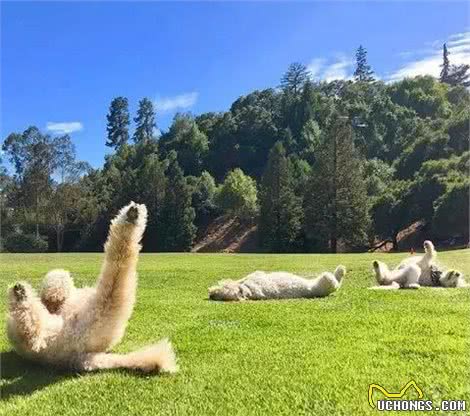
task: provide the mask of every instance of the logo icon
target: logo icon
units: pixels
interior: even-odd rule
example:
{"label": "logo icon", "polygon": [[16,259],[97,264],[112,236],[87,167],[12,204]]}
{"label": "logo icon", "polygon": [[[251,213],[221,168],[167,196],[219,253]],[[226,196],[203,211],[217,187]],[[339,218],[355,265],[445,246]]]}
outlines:
{"label": "logo icon", "polygon": [[369,389],[368,396],[370,406],[374,409],[376,407],[373,401],[373,394],[374,390],[379,390],[386,398],[399,399],[403,397],[409,389],[413,387],[418,394],[419,399],[422,399],[424,395],[422,391],[418,386],[415,381],[411,380],[401,389],[399,393],[392,393],[388,392],[385,388],[377,384],[373,384],[369,385]]}

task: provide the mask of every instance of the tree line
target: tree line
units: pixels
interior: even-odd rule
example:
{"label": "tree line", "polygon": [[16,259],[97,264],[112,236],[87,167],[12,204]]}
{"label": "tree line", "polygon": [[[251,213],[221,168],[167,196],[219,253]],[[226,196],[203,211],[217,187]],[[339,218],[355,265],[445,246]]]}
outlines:
{"label": "tree line", "polygon": [[[70,135],[51,137],[34,127],[6,136],[3,145],[4,158],[10,162],[13,171],[1,170],[0,210],[2,246],[11,251],[67,250],[88,251],[101,250],[108,223],[120,207],[132,200],[146,204],[149,211],[149,223],[144,242],[145,249],[151,251],[188,251],[212,220],[221,215],[227,215],[258,226],[260,249],[271,252],[365,250],[383,241],[391,241],[398,250],[398,232],[419,220],[428,235],[437,240],[455,239],[468,242],[469,206],[469,168],[470,74],[468,65],[451,65],[448,50],[444,44],[441,77],[420,76],[389,84],[377,79],[367,59],[367,50],[360,45],[356,54],[356,67],[353,80],[313,81],[306,67],[299,63],[291,64],[276,87],[254,92],[235,100],[228,111],[206,113],[195,116],[188,113],[177,114],[168,130],[161,133],[157,128],[157,115],[151,99],[140,100],[136,116],[130,119],[127,97],[117,97],[111,102],[107,116],[106,145],[112,149],[101,169],[92,169],[87,163],[78,161]],[[135,123],[131,137],[131,120]]]}

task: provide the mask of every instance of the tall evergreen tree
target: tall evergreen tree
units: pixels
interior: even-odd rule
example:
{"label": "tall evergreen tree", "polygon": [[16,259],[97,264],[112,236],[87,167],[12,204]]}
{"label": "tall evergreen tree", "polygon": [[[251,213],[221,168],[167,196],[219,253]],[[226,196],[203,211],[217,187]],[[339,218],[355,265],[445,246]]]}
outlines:
{"label": "tall evergreen tree", "polygon": [[462,64],[460,65],[451,65],[451,72],[448,78],[448,84],[454,86],[461,85],[465,87],[470,87],[470,65],[466,64]]}
{"label": "tall evergreen tree", "polygon": [[305,223],[306,236],[311,248],[336,252],[338,241],[344,242],[351,249],[362,247],[366,244],[370,220],[368,212],[367,191],[362,171],[362,163],[354,146],[352,126],[349,119],[336,115],[316,155],[316,161],[307,185],[304,201]]}
{"label": "tall evergreen tree", "polygon": [[110,105],[109,112],[107,115],[107,138],[106,145],[116,149],[127,143],[129,136],[129,121],[128,100],[124,97],[118,97],[113,99]]}
{"label": "tall evergreen tree", "polygon": [[356,69],[354,73],[355,80],[361,82],[370,82],[374,81],[373,71],[367,61],[367,51],[361,44],[356,52]]}
{"label": "tall evergreen tree", "polygon": [[466,64],[456,65],[451,65],[449,58],[450,53],[447,48],[447,46],[444,42],[443,49],[443,61],[442,68],[440,76],[440,81],[448,84],[454,86],[461,85],[465,87],[470,86],[470,65]]}
{"label": "tall evergreen tree", "polygon": [[450,67],[449,54],[446,43],[444,43],[443,46],[443,62],[441,66],[442,68],[440,75],[440,81],[446,83],[448,82]]}
{"label": "tall evergreen tree", "polygon": [[169,166],[167,172],[167,183],[162,210],[160,216],[160,228],[162,249],[165,251],[189,251],[193,242],[195,236],[196,228],[194,224],[195,216],[195,212],[191,205],[192,199],[191,189],[188,185],[181,168],[180,168],[176,159],[176,155],[174,152],[170,154]]}
{"label": "tall evergreen tree", "polygon": [[310,75],[308,70],[306,66],[300,63],[292,63],[288,68],[288,69],[281,79],[281,85],[280,85],[284,92],[290,93],[296,96],[300,94],[306,81],[309,79]]}
{"label": "tall evergreen tree", "polygon": [[281,142],[277,142],[273,147],[270,152],[267,165],[262,179],[261,202],[261,208],[259,228],[261,244],[270,251],[277,252],[293,251],[297,247],[302,223],[302,203],[300,198],[295,195],[290,165],[284,148]]}
{"label": "tall evergreen tree", "polygon": [[137,112],[137,116],[133,119],[136,124],[136,128],[133,137],[134,143],[146,143],[154,138],[154,133],[157,126],[156,124],[154,107],[152,101],[147,98],[143,98],[143,99],[139,101],[139,107]]}

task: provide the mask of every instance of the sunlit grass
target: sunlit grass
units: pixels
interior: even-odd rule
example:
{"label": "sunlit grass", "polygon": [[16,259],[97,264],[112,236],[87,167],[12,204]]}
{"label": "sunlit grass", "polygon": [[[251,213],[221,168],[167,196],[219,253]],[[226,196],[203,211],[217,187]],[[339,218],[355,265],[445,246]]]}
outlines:
{"label": "sunlit grass", "polygon": [[[60,372],[28,363],[12,354],[4,330],[0,338],[2,385],[0,411],[1,415],[196,415],[272,414],[355,415],[374,414],[367,402],[368,384],[380,383],[390,391],[397,391],[412,378],[421,387],[426,399],[465,399],[470,407],[470,290],[461,289],[376,292],[365,289],[374,282],[370,264],[375,257],[393,265],[404,256],[387,254],[307,255],[241,255],[143,254],[139,266],[140,279],[136,307],[125,337],[116,351],[128,351],[168,335],[176,347],[181,371],[174,376],[143,376],[119,371],[81,375]],[[323,299],[232,303],[215,303],[207,300],[207,287],[220,278],[239,278],[255,269],[292,271],[307,275],[333,269],[339,263],[347,265],[348,273],[343,288],[331,297]],[[50,268],[61,267],[71,270],[78,285],[92,284],[99,270],[102,256],[96,254],[0,255],[0,288],[4,294],[7,286],[17,280],[27,279],[37,287],[42,277]],[[439,253],[442,263],[458,268],[470,276],[470,250]],[[7,300],[4,295],[0,304],[5,313]]]}

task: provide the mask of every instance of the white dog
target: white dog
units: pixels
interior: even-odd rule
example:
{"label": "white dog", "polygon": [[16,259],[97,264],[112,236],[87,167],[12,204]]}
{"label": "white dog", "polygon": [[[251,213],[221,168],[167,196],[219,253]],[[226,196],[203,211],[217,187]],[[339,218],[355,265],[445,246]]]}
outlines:
{"label": "white dog", "polygon": [[379,286],[373,287],[373,289],[419,288],[421,286],[446,287],[468,287],[460,271],[452,270],[443,271],[436,262],[437,255],[432,241],[424,241],[424,248],[425,254],[422,256],[413,256],[404,260],[393,270],[389,270],[386,264],[374,260],[373,265],[377,281]]}
{"label": "white dog", "polygon": [[148,372],[152,371],[173,372],[177,370],[174,353],[170,342],[165,339],[156,344],[128,354],[115,354],[106,352],[121,340],[134,306],[137,282],[136,265],[141,247],[139,243],[146,225],[147,212],[145,206],[132,203],[122,209],[111,224],[108,239],[105,246],[105,258],[100,277],[95,288],[76,288],[69,273],[63,270],[53,270],[47,274],[39,298],[27,283],[18,283],[9,290],[9,316],[7,326],[8,336],[16,352],[25,358],[52,365],[82,371],[91,371],[100,369],[125,368]]}
{"label": "white dog", "polygon": [[209,288],[209,298],[213,300],[228,301],[256,300],[275,299],[325,297],[335,291],[341,286],[342,280],[346,273],[345,266],[338,266],[334,273],[326,272],[314,279],[309,279],[287,272],[275,272],[269,273],[262,271],[257,271],[238,281],[228,280],[221,281],[215,286]]}

